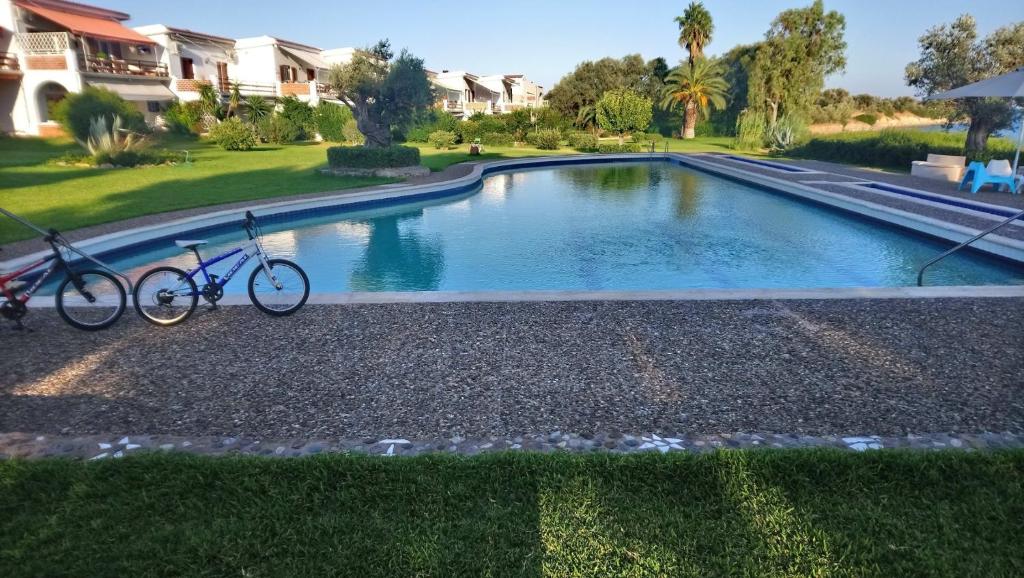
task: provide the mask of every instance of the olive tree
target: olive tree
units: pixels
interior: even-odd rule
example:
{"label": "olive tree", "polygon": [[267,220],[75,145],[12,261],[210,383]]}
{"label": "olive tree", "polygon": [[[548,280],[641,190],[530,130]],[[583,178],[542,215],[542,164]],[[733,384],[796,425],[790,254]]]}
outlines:
{"label": "olive tree", "polygon": [[387,40],[382,40],[372,47],[356,53],[349,63],[332,67],[329,78],[331,87],[337,92],[341,100],[351,108],[359,130],[365,137],[364,146],[371,148],[382,148],[392,145],[392,129],[402,130],[410,124],[416,113],[432,106],[434,101],[433,91],[423,66],[423,61],[403,49],[399,56],[395,57]]}
{"label": "olive tree", "polygon": [[[978,38],[975,21],[971,15],[963,14],[948,25],[942,25],[929,29],[919,39],[921,57],[906,66],[906,82],[918,90],[919,95],[928,96],[1013,70],[1024,65],[1024,22],[995,30],[985,41]],[[968,151],[984,150],[990,133],[1010,125],[1012,121],[1012,108],[1006,99],[966,98],[955,101],[955,110],[949,123],[969,119],[969,125],[965,146]]]}
{"label": "olive tree", "polygon": [[597,121],[601,128],[607,131],[617,133],[619,145],[623,144],[624,134],[632,132],[643,132],[647,128],[651,121],[653,113],[653,104],[652,100],[633,91],[625,89],[607,91],[596,104],[596,113]]}

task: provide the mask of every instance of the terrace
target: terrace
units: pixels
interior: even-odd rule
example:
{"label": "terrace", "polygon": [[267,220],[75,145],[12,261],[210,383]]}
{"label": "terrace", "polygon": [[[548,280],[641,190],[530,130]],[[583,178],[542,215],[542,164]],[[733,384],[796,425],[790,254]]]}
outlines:
{"label": "terrace", "polygon": [[9,77],[20,77],[22,73],[18,59],[16,55],[8,52],[0,52],[0,78]]}
{"label": "terrace", "polygon": [[[103,40],[86,36],[78,37],[67,31],[20,33],[16,35],[18,43],[26,56],[26,70],[76,70],[83,73],[120,76],[134,76],[164,78],[168,77],[167,67],[155,60],[150,49],[146,46]],[[123,57],[122,54],[134,54],[135,58]]]}

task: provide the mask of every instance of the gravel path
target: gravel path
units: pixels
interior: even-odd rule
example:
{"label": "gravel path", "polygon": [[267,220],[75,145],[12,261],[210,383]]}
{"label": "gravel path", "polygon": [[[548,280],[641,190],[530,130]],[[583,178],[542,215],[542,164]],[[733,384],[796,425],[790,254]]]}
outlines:
{"label": "gravel path", "polygon": [[22,431],[70,435],[117,432],[181,435],[236,435],[274,438],[503,436],[547,432],[674,432],[696,434],[747,431],[800,434],[1024,431],[1024,299],[896,299],[890,300],[482,303],[308,306],[291,318],[269,318],[250,307],[227,307],[215,312],[201,312],[180,327],[165,329],[148,326],[129,313],[112,329],[95,335],[65,328],[52,311],[34,310],[26,320],[33,332],[0,331],[0,346],[7,352],[0,364],[0,432]]}

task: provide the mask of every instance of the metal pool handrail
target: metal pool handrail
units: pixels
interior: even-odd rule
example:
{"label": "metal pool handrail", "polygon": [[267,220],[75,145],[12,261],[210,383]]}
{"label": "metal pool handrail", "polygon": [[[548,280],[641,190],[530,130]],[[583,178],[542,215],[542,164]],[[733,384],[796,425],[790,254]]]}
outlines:
{"label": "metal pool handrail", "polygon": [[952,248],[946,251],[925,263],[919,270],[917,278],[917,286],[923,286],[923,276],[926,269],[932,265],[950,255],[1013,221],[1024,217],[1024,209],[997,224]]}

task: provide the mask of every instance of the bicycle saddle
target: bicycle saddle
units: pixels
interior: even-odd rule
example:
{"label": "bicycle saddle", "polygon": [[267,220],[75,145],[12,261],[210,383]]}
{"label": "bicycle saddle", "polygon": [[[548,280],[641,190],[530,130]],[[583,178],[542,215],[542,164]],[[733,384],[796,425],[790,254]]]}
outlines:
{"label": "bicycle saddle", "polygon": [[178,247],[188,250],[193,250],[200,246],[204,245],[208,242],[205,240],[176,240],[175,243]]}

